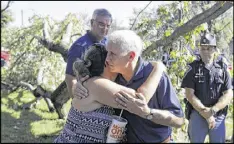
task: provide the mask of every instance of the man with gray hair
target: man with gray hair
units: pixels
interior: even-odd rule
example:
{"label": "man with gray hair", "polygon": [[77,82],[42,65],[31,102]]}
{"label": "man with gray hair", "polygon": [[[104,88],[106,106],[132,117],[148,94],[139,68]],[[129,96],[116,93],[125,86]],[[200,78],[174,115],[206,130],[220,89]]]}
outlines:
{"label": "man with gray hair", "polygon": [[91,30],[88,30],[86,34],[75,41],[71,47],[68,52],[68,57],[66,71],[66,75],[65,79],[67,86],[69,94],[73,99],[73,96],[71,92],[71,90],[73,86],[77,81],[75,78],[75,75],[72,69],[73,62],[78,58],[81,58],[83,53],[87,50],[89,46],[95,43],[100,43],[105,45],[107,41],[108,40],[104,37],[108,34],[108,31],[112,22],[112,16],[108,10],[104,9],[96,9],[93,13],[91,21]]}
{"label": "man with gray hair", "polygon": [[[180,103],[178,99],[175,91],[167,75],[163,73],[157,89],[153,89],[153,96],[145,95],[144,97],[141,93],[137,93],[133,96],[123,91],[121,91],[115,94],[115,101],[119,106],[120,109],[124,109],[122,116],[128,120],[127,129],[127,142],[134,143],[152,142],[153,143],[165,143],[171,141],[171,135],[172,131],[171,127],[181,127],[184,122],[183,116],[184,116]],[[135,32],[128,30],[119,30],[115,31],[108,36],[107,49],[106,66],[109,67],[110,71],[118,74],[115,82],[119,84],[142,92],[147,90],[137,90],[146,80],[149,76],[153,69],[152,64],[148,62],[143,60],[140,56],[143,48],[143,43],[141,39]],[[150,87],[154,87],[156,83],[152,82]],[[78,86],[82,85],[76,85],[77,89],[83,89]],[[73,95],[78,95],[82,93],[80,93],[79,93]],[[115,112],[119,111],[117,108]],[[79,97],[83,97],[82,95]]]}

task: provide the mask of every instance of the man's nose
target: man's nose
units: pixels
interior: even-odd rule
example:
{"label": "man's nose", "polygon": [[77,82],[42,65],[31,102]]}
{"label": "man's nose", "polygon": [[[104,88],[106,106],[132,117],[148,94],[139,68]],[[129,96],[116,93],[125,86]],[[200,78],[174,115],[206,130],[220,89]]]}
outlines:
{"label": "man's nose", "polygon": [[107,33],[109,29],[108,28],[106,25],[103,29],[104,32]]}

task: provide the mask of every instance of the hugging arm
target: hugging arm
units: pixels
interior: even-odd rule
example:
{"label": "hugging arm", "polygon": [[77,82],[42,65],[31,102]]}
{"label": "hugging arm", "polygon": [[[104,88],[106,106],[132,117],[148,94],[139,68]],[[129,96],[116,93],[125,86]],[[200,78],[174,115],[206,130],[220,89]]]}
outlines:
{"label": "hugging arm", "polygon": [[[134,98],[138,98],[137,97],[135,94],[135,90],[122,86],[111,81],[103,78],[96,78],[95,80],[89,81],[89,84],[90,86],[88,90],[89,90],[89,94],[93,96],[95,99],[97,101],[103,104],[104,104],[117,108],[119,108],[118,104],[115,100],[115,96],[122,92],[127,93],[130,97]],[[141,87],[138,88],[137,92],[141,93],[145,96],[147,103],[151,98],[155,92],[157,88],[162,75],[165,70],[165,66],[159,61],[155,62],[151,62],[154,67],[150,75],[147,80],[143,83]],[[118,103],[124,106],[126,106],[126,104],[122,103]]]}
{"label": "hugging arm", "polygon": [[93,101],[96,101],[103,104],[116,108],[118,108],[118,104],[115,100],[115,94],[120,91],[123,91],[127,93],[133,97],[135,97],[135,90],[120,85],[107,79],[99,77],[95,77],[90,79],[89,79],[86,85],[89,91],[89,96],[92,97]]}
{"label": "hugging arm", "polygon": [[[137,92],[142,93],[146,98],[147,102],[149,101],[155,92],[156,89],[161,78],[163,71],[165,71],[166,68],[165,67],[160,61],[155,61],[157,62],[151,62],[154,67],[148,78],[137,90]],[[73,95],[78,98],[85,98],[89,96],[90,89],[83,85],[78,83],[73,89]],[[119,93],[121,90],[123,89],[119,89]],[[115,77],[117,76],[115,75],[114,75]],[[116,94],[118,92],[117,90]],[[116,85],[115,83],[114,86]],[[113,85],[113,82],[112,83]]]}
{"label": "hugging arm", "polygon": [[[150,74],[144,83],[137,89],[137,93],[141,93],[144,97],[147,104],[148,103],[156,91],[157,88],[161,79],[163,72],[166,71],[166,67],[164,65],[161,61],[154,61],[150,63],[154,66],[152,67],[154,67]],[[120,105],[120,107],[124,107],[126,108],[127,103],[124,102],[126,101],[117,101]],[[123,95],[124,92],[119,91],[121,92],[116,93],[116,97],[117,96]],[[136,98],[138,98],[137,95]],[[132,95],[127,95],[130,96]]]}
{"label": "hugging arm", "polygon": [[137,90],[138,93],[142,93],[145,97],[147,104],[155,92],[157,88],[160,81],[162,75],[165,70],[166,72],[166,67],[164,65],[161,61],[153,61],[151,62],[150,62],[154,67],[152,71],[147,79]]}

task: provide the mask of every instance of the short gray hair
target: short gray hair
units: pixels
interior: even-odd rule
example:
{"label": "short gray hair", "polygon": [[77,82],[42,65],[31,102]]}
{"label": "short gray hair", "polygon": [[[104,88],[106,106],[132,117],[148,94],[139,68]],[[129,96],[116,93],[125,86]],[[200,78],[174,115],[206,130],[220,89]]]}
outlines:
{"label": "short gray hair", "polygon": [[111,43],[116,45],[121,51],[122,52],[128,52],[133,51],[135,52],[137,57],[141,55],[143,47],[143,43],[141,39],[134,31],[128,30],[119,30],[115,31],[108,36],[108,43]]}
{"label": "short gray hair", "polygon": [[97,9],[93,12],[92,19],[96,19],[97,16],[109,16],[111,19],[112,21],[112,16],[110,12],[108,10],[104,9]]}

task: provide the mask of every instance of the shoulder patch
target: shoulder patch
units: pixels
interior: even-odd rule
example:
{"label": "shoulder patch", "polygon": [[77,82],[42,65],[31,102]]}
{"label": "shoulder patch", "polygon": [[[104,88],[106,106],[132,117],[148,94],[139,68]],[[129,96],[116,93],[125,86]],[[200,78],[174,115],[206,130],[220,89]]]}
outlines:
{"label": "shoulder patch", "polygon": [[84,46],[87,44],[86,41],[81,45]]}
{"label": "shoulder patch", "polygon": [[81,43],[83,42],[80,42],[76,43],[76,45],[84,47],[87,43],[85,42]]}

